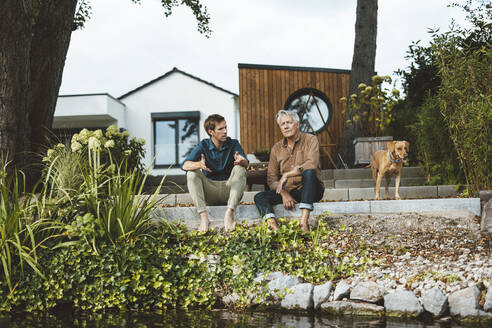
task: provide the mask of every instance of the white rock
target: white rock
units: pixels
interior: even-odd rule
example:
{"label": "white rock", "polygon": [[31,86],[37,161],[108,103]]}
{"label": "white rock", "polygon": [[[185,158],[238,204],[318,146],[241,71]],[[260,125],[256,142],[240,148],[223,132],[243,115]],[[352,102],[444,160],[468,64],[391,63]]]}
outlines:
{"label": "white rock", "polygon": [[336,301],[340,300],[349,295],[350,293],[350,285],[345,282],[346,281],[341,280],[336,286],[334,293],[333,300]]}
{"label": "white rock", "polygon": [[406,313],[412,316],[417,316],[423,312],[423,308],[418,299],[413,292],[404,290],[392,292],[384,296],[384,304],[386,311],[386,313],[391,312],[401,312]]}
{"label": "white rock", "polygon": [[368,282],[363,282],[356,285],[352,290],[350,294],[350,299],[354,300],[358,300],[372,303],[376,303],[380,301],[383,297],[383,293],[378,284],[374,282],[370,281]]}
{"label": "white rock", "polygon": [[451,293],[448,298],[449,306],[451,315],[456,316],[460,316],[465,317],[471,312],[478,310],[480,292],[477,286],[474,286]]}
{"label": "white rock", "polygon": [[304,283],[296,285],[291,288],[291,293],[288,292],[284,297],[281,303],[282,308],[289,309],[300,309],[305,310],[313,308],[313,292],[314,286],[309,283]]}
{"label": "white rock", "polygon": [[325,302],[328,298],[331,292],[332,286],[332,282],[328,282],[322,285],[315,286],[313,292],[313,298],[314,308],[317,309],[319,308],[321,304]]}
{"label": "white rock", "polygon": [[434,287],[434,288],[427,290],[422,293],[422,301],[424,309],[429,312],[435,317],[439,317],[443,315],[443,313],[447,310],[448,304],[448,299],[446,295],[442,291],[439,287]]}

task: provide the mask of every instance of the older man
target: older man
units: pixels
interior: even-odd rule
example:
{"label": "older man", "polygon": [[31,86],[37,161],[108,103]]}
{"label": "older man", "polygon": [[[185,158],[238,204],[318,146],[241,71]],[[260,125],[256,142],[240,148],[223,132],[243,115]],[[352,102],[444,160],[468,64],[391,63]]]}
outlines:
{"label": "older man", "polygon": [[268,168],[267,181],[271,190],[258,193],[255,197],[255,203],[260,213],[272,229],[277,231],[278,227],[272,205],[283,203],[286,209],[294,209],[297,201],[301,210],[300,227],[305,232],[309,231],[308,220],[313,207],[313,203],[318,201],[323,197],[324,187],[321,178],[321,173],[319,159],[319,144],[316,136],[300,132],[299,128],[300,124],[298,115],[295,111],[280,110],[277,114],[277,122],[283,135],[283,139],[277,142],[272,148]]}
{"label": "older man", "polygon": [[200,217],[200,225],[199,230],[205,232],[209,230],[209,217],[206,209],[207,205],[228,205],[224,218],[224,226],[227,231],[234,231],[235,225],[233,213],[243,195],[246,184],[246,168],[249,164],[242,148],[238,141],[227,136],[227,125],[225,119],[221,115],[215,114],[209,116],[204,123],[205,130],[210,137],[201,141],[186,158],[182,166],[183,170],[187,171],[187,185],[190,193]]}

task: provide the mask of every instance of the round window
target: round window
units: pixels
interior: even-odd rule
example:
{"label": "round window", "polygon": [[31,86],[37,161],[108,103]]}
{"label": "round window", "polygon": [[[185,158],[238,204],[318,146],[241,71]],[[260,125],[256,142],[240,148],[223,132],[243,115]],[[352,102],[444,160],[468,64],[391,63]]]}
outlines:
{"label": "round window", "polygon": [[313,88],[304,88],[298,90],[289,96],[284,106],[284,110],[290,110],[295,111],[298,113],[300,120],[300,131],[316,134],[321,133],[330,122],[332,118],[332,109],[331,104],[327,96],[322,92]]}

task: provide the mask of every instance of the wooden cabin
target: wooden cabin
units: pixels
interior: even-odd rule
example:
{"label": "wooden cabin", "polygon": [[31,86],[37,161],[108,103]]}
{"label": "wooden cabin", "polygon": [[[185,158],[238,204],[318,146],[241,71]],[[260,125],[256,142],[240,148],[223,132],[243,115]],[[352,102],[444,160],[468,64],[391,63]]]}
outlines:
{"label": "wooden cabin", "polygon": [[342,107],[339,99],[348,95],[349,90],[350,70],[346,70],[322,68],[260,65],[239,63],[239,106],[241,143],[246,153],[253,153],[258,150],[274,146],[272,145],[283,137],[276,121],[276,113],[281,109],[296,110],[301,118],[301,130],[317,135],[320,143],[320,152],[322,168],[331,168],[336,167],[337,157],[337,146],[340,140],[343,126]]}

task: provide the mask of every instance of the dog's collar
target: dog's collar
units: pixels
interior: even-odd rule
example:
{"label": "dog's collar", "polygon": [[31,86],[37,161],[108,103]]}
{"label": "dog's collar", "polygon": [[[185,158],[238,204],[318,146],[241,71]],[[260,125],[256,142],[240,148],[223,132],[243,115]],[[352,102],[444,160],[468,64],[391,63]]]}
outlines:
{"label": "dog's collar", "polygon": [[396,163],[400,163],[401,161],[401,159],[393,159],[389,150],[388,151],[388,158],[389,158],[391,162]]}

